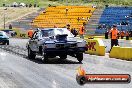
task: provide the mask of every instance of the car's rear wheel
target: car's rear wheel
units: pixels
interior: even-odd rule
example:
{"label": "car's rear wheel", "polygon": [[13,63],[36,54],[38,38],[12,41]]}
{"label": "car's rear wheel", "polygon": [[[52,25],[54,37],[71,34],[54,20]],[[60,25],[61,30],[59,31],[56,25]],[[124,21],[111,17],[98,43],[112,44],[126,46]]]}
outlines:
{"label": "car's rear wheel", "polygon": [[48,62],[48,56],[49,55],[45,54],[42,56],[44,57],[43,62],[46,63]]}
{"label": "car's rear wheel", "polygon": [[77,60],[81,63],[83,59],[83,53],[79,52],[81,53],[77,53],[76,56]]}
{"label": "car's rear wheel", "polygon": [[9,40],[5,43],[8,45],[9,45]]}
{"label": "car's rear wheel", "polygon": [[31,59],[35,59],[36,55],[35,51],[34,53],[29,47],[28,49],[28,58]]}
{"label": "car's rear wheel", "polygon": [[9,45],[9,40],[5,41],[4,40],[3,45]]}

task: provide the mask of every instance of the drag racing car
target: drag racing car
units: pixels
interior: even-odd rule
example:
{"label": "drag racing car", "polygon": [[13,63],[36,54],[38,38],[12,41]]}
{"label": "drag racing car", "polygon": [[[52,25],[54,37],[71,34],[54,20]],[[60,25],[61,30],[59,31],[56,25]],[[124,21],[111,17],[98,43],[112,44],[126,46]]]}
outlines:
{"label": "drag racing car", "polygon": [[42,55],[43,55],[44,58],[43,61],[46,62],[48,61],[48,58],[55,58],[53,57],[59,56],[61,60],[62,59],[66,59],[68,54],[69,55],[76,57],[79,62],[81,62],[83,59],[83,53],[87,50],[86,45],[86,41],[82,39],[74,37],[74,35],[68,30],[66,29],[68,28],[46,28],[44,29],[43,29],[35,31],[32,37],[33,38],[30,38],[26,46],[28,50],[28,58],[30,59],[34,59],[37,54]]}
{"label": "drag racing car", "polygon": [[0,32],[0,44],[5,45],[9,45],[9,38],[6,33],[7,32],[1,31]]}

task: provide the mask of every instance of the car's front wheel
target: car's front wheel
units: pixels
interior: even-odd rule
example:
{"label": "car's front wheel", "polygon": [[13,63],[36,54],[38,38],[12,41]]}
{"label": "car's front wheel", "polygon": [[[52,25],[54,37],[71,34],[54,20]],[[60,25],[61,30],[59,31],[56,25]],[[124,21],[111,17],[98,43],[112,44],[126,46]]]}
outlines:
{"label": "car's front wheel", "polygon": [[34,53],[28,46],[28,58],[31,59],[35,59],[36,55],[35,51]]}
{"label": "car's front wheel", "polygon": [[79,52],[81,53],[77,53],[76,56],[77,60],[80,62],[82,62],[83,58],[83,53]]}

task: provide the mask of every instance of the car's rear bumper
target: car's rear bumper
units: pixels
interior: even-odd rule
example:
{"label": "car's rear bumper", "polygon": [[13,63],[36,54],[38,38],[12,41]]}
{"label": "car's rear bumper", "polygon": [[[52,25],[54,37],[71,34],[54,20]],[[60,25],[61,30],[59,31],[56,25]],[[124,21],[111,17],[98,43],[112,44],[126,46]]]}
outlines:
{"label": "car's rear bumper", "polygon": [[86,50],[86,48],[84,47],[81,47],[77,48],[64,48],[62,49],[50,48],[45,49],[44,52],[45,53],[57,55],[64,54],[62,53],[68,54],[81,52],[85,52]]}
{"label": "car's rear bumper", "polygon": [[4,44],[10,40],[3,39],[5,40],[1,39],[0,40],[0,44]]}

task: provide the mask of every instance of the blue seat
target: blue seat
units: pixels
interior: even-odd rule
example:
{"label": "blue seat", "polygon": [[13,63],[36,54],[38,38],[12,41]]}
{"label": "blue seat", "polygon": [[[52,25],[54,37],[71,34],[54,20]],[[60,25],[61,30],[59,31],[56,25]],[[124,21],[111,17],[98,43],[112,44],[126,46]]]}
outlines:
{"label": "blue seat", "polygon": [[[110,25],[122,23],[120,22],[124,21],[128,21],[131,25],[129,26],[124,26],[117,28],[120,30],[132,30],[132,26],[131,27],[132,24],[132,18],[127,19],[125,16],[127,16],[131,14],[132,12],[132,7],[106,7],[103,12],[99,20],[99,24],[106,24]],[[101,33],[103,32],[99,32],[101,31],[97,29],[96,30],[95,32]]]}

